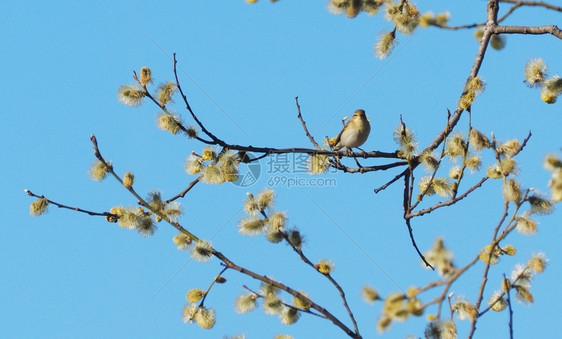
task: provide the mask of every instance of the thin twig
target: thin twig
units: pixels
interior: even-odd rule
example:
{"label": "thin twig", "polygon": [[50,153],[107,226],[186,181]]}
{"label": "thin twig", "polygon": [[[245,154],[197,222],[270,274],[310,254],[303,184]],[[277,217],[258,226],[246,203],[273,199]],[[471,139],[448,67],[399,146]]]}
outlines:
{"label": "thin twig", "polygon": [[448,293],[447,298],[450,309],[450,321],[453,321],[454,310],[452,305],[451,300],[454,294],[454,292],[453,292],[449,294]]}
{"label": "thin twig", "polygon": [[295,97],[296,104],[298,111],[298,118],[301,122],[306,135],[310,140],[313,145],[318,149],[322,149],[321,148],[314,138],[309,132],[307,128],[306,124],[303,118],[301,113],[301,109],[298,101],[298,97],[299,96]]}
{"label": "thin twig", "polygon": [[[531,1],[509,0],[499,0],[500,3],[509,3],[514,4],[502,17],[497,20],[497,24],[503,22],[508,17],[518,8],[525,6],[538,6],[557,11],[562,12],[562,7],[555,6],[541,1]],[[472,29],[470,28],[482,27],[486,25],[486,23],[477,23],[473,24],[454,26],[443,25],[435,24],[431,24],[432,26],[444,29],[451,30]]]}
{"label": "thin twig", "polygon": [[195,114],[190,106],[186,96],[183,91],[180,84],[177,73],[177,66],[176,53],[173,53],[173,70],[176,81],[176,85],[186,106],[186,107],[191,114],[192,117],[199,126],[204,133],[208,136],[216,143],[219,139],[210,132],[205,127]]}
{"label": "thin twig", "polygon": [[[464,25],[457,26],[439,25],[432,25],[439,28],[441,28],[451,30],[469,29],[479,27],[483,27],[487,24],[485,23],[474,23],[476,24]],[[518,3],[514,5],[500,18],[496,21],[499,23],[503,21],[509,17],[516,9],[523,6],[523,4]],[[502,2],[501,0],[499,1]]]}
{"label": "thin twig", "polygon": [[531,1],[511,0],[499,0],[499,2],[505,3],[520,4],[526,6],[538,6],[557,11],[562,12],[562,7],[555,6],[542,1]]}
{"label": "thin twig", "polygon": [[[509,312],[509,321],[508,325],[509,327],[510,339],[513,339],[513,312],[511,304],[510,291],[510,289],[507,289],[507,298],[506,298],[508,306]],[[504,280],[507,279],[505,273],[504,274]]]}
{"label": "thin twig", "polygon": [[212,254],[222,261],[229,267],[255,279],[269,284],[281,289],[290,294],[306,302],[311,304],[311,307],[319,312],[338,327],[343,330],[346,334],[352,338],[358,339],[362,338],[359,334],[355,333],[344,324],[340,320],[325,309],[297,291],[283,284],[273,280],[265,276],[260,275],[235,264],[219,252],[215,252]]}
{"label": "thin twig", "polygon": [[399,161],[392,163],[382,165],[370,166],[364,166],[356,168],[351,168],[346,166],[342,164],[338,160],[333,166],[337,169],[341,169],[345,173],[364,173],[374,171],[385,170],[396,167],[404,166],[408,164],[407,161]]}
{"label": "thin twig", "polygon": [[[506,292],[502,291],[502,292],[494,302],[495,303],[490,304],[485,310],[481,311],[478,315],[478,317],[480,317],[492,309],[493,306],[505,295],[506,295]],[[511,282],[511,286],[517,285],[516,284],[529,268],[528,264],[523,271]],[[504,281],[506,278],[504,273],[504,275]],[[507,289],[508,291],[510,290],[508,289]]]}
{"label": "thin twig", "polygon": [[200,175],[188,185],[188,187],[182,191],[182,192],[171,198],[165,201],[164,202],[165,205],[179,198],[183,198],[198,182],[202,179],[203,175]]}
{"label": "thin twig", "polygon": [[[412,210],[414,210],[423,200],[423,198],[427,193],[432,186],[432,183],[440,167],[442,161],[445,155],[445,151],[446,141],[447,136],[446,136],[442,144],[442,150],[437,165],[432,174],[428,182],[429,183],[421,193],[417,201],[414,205],[411,205],[411,203],[408,211],[408,215],[410,215]],[[446,128],[448,128],[450,120],[451,114],[449,109],[447,109],[447,117]]]}
{"label": "thin twig", "polygon": [[244,146],[235,144],[230,144],[220,139],[210,132],[202,123],[192,109],[181,87],[177,73],[177,61],[174,52],[174,73],[176,80],[176,85],[185,104],[192,117],[204,133],[210,137],[213,141],[207,142],[207,144],[220,146],[232,150],[256,152],[257,153],[275,154],[294,153],[318,154],[332,156],[337,156],[341,157],[345,156],[350,157],[379,158],[399,158],[397,152],[381,152],[377,151],[365,152],[348,152],[344,150],[335,151],[327,150],[322,150],[306,148],[280,148],[282,149],[267,147]]}
{"label": "thin twig", "polygon": [[73,207],[61,204],[46,198],[44,195],[37,195],[33,193],[29,190],[25,188],[25,192],[29,195],[37,198],[44,199],[50,204],[57,206],[59,208],[67,209],[87,214],[93,216],[101,216],[110,217],[118,219],[118,216],[114,214],[107,212],[96,212],[83,209],[77,207]]}
{"label": "thin twig", "polygon": [[[135,70],[134,72],[133,70],[133,76],[138,83],[144,90],[144,95],[147,97],[161,109],[162,109],[164,113],[168,115],[173,116],[164,104],[154,98],[148,90],[146,84],[142,84],[138,77]],[[177,124],[182,131],[186,134],[188,134],[188,130],[180,121],[176,121]],[[209,143],[210,141],[204,139],[199,137],[200,136],[194,136],[193,138],[203,143]]]}
{"label": "thin twig", "polygon": [[385,189],[398,180],[409,172],[409,168],[408,168],[404,170],[404,171],[397,175],[392,179],[382,186],[381,186],[378,188],[374,189],[374,193],[376,194]]}
{"label": "thin twig", "polygon": [[464,150],[463,155],[462,164],[456,181],[456,185],[453,186],[451,199],[452,197],[453,201],[456,197],[467,166],[467,158],[469,154],[470,141],[470,137],[472,130],[472,115],[471,111],[472,109],[470,105],[466,110],[468,114],[468,128],[467,139]]}
{"label": "thin twig", "polygon": [[216,282],[228,268],[228,267],[225,266],[223,270],[216,276],[208,287],[203,293],[203,296],[200,302],[198,307],[202,307],[206,298],[207,297],[209,292],[213,286]]}
{"label": "thin twig", "polygon": [[417,245],[413,235],[413,231],[410,223],[410,219],[406,217],[408,210],[408,206],[409,200],[408,196],[409,188],[409,179],[410,173],[408,172],[404,177],[404,199],[403,203],[404,211],[404,216],[405,220],[412,243],[419,256],[425,264],[433,270],[434,268],[426,259],[419,249]]}
{"label": "thin twig", "polygon": [[[290,304],[286,303],[283,301],[279,299],[283,305],[289,308],[297,310],[301,312],[310,314],[319,317],[323,319],[327,319],[326,317],[321,314],[315,313],[317,312],[312,312],[310,309],[300,308]],[[243,285],[242,287],[255,295],[260,298],[265,299],[265,296],[253,290],[246,285]]]}
{"label": "thin twig", "polygon": [[[505,201],[504,206],[504,211],[500,220],[494,231],[494,234],[492,240],[492,245],[489,252],[488,259],[486,263],[480,288],[477,300],[475,306],[476,310],[478,310],[482,301],[485,286],[487,282],[487,278],[490,266],[491,266],[491,261],[495,248],[498,244],[497,239],[497,235],[501,226],[505,220],[505,219],[508,214],[508,208],[509,204],[508,201]],[[476,329],[477,317],[472,321],[471,329],[468,339],[472,338]]]}
{"label": "thin twig", "polygon": [[443,291],[440,296],[427,303],[422,306],[423,309],[433,304],[438,304],[437,318],[439,318],[441,313],[442,303],[445,299],[451,286],[458,278],[478,261],[479,257],[478,256],[462,268],[455,271],[452,276],[446,279],[447,280],[442,280],[431,283],[427,285],[418,292],[418,294],[422,292],[441,285],[446,285]]}

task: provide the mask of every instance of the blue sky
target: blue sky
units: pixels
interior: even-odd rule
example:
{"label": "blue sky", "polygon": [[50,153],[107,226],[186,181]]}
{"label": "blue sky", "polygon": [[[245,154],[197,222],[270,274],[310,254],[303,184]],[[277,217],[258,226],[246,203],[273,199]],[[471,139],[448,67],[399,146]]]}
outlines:
{"label": "blue sky", "polygon": [[[426,145],[444,125],[446,108],[454,110],[478,47],[471,31],[443,31],[419,28],[412,36],[399,35],[399,45],[390,57],[382,61],[374,58],[372,46],[381,30],[391,28],[381,17],[361,15],[353,20],[329,14],[323,1],[263,1],[251,6],[243,1],[122,1],[74,2],[6,1],[0,4],[0,16],[4,29],[0,30],[3,108],[0,117],[3,189],[0,258],[2,262],[0,334],[10,338],[53,337],[114,337],[137,338],[169,337],[214,338],[246,332],[246,338],[269,338],[281,332],[299,338],[344,338],[345,334],[328,322],[305,315],[292,327],[258,311],[248,315],[235,314],[232,304],[244,284],[257,289],[258,283],[235,272],[226,272],[227,284],[215,287],[205,304],[217,310],[217,323],[212,332],[181,322],[186,292],[192,288],[205,288],[220,269],[217,259],[205,264],[190,262],[189,253],[177,251],[172,242],[175,231],[162,223],[154,236],[146,238],[98,218],[50,207],[48,215],[31,218],[25,188],[59,202],[103,212],[117,205],[135,205],[135,200],[112,179],[96,184],[86,174],[94,158],[89,137],[94,132],[103,153],[120,173],[133,171],[137,190],[146,194],[156,188],[168,197],[182,190],[193,179],[184,172],[183,161],[193,151],[200,152],[204,145],[157,129],[154,122],[158,109],[148,103],[136,109],[119,104],[115,93],[121,84],[133,83],[131,72],[149,65],[156,83],[173,80],[171,53],[177,53],[181,81],[192,106],[208,129],[228,142],[246,145],[281,147],[310,147],[296,114],[295,99],[297,95],[310,130],[318,139],[338,133],[342,118],[360,107],[366,111],[373,128],[365,150],[395,151],[392,132],[400,117],[414,130],[421,145]],[[360,299],[360,287],[370,283],[384,295],[437,279],[437,274],[423,269],[411,245],[402,218],[401,183],[375,195],[372,190],[396,175],[397,170],[365,174],[326,174],[336,182],[335,187],[276,187],[276,208],[287,213],[291,225],[298,226],[307,239],[303,250],[313,259],[329,258],[337,264],[334,276],[345,289],[365,338],[375,337],[380,305],[369,306]],[[533,136],[520,157],[520,182],[546,192],[549,173],[540,165],[547,152],[560,152],[560,104],[544,105],[539,92],[523,85],[523,67],[530,57],[543,57],[553,73],[562,74],[560,41],[551,36],[509,36],[504,51],[489,50],[480,73],[488,85],[473,107],[472,126],[501,140],[523,139],[531,129]],[[305,174],[268,172],[268,159],[263,159],[260,180],[251,187],[199,185],[182,201],[184,225],[241,265],[308,292],[315,300],[348,323],[336,290],[299,261],[287,246],[270,244],[261,237],[244,237],[236,230],[246,192],[256,192],[278,178],[311,178]],[[551,260],[545,273],[537,277],[532,288],[536,301],[532,306],[514,305],[515,334],[519,337],[549,337],[562,330],[558,317],[562,296],[552,290],[562,278],[559,213],[540,219],[538,236],[530,237],[514,234],[507,240],[517,248],[518,255],[493,268],[487,292],[497,289],[501,275],[536,251],[544,251]],[[490,240],[501,211],[501,183],[493,182],[455,206],[413,221],[414,231],[421,249],[426,251],[440,234],[462,267]],[[438,2],[420,4],[420,11],[451,11],[451,25],[484,21],[485,1]],[[543,25],[560,22],[560,16],[538,9],[520,9],[508,20],[509,24]],[[507,313],[485,315],[478,323],[479,337],[507,337]],[[452,288],[474,302],[484,266],[480,263]],[[395,324],[386,337],[422,336],[426,320],[421,318]],[[467,335],[468,323],[457,321],[460,336]],[[179,115],[187,113],[178,99],[174,108]],[[481,178],[482,172],[467,179],[465,187]],[[458,127],[465,132],[468,124],[465,116]]]}

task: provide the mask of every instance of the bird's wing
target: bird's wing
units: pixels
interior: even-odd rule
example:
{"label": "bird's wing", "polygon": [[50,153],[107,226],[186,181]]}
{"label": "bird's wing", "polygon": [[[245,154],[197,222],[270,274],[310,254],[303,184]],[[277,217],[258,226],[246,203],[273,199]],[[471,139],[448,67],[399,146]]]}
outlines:
{"label": "bird's wing", "polygon": [[351,121],[351,119],[349,119],[342,129],[340,133],[336,136],[336,140],[335,141],[334,146],[338,144],[340,142],[341,138],[342,135],[345,130]]}

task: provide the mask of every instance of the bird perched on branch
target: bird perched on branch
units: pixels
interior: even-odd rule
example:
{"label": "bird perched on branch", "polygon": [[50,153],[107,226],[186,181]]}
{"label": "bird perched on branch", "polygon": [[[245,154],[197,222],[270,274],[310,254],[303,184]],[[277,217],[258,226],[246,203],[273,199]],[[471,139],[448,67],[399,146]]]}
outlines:
{"label": "bird perched on branch", "polygon": [[365,114],[364,110],[360,109],[355,111],[353,116],[350,119],[339,134],[334,138],[328,140],[328,144],[336,151],[345,148],[349,149],[361,146],[367,139],[370,133],[370,124]]}

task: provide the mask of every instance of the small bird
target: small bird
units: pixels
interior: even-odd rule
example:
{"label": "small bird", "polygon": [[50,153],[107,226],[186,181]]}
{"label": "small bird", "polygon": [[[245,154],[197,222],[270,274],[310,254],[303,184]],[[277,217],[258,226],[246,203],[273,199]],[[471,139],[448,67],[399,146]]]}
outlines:
{"label": "small bird", "polygon": [[330,144],[334,145],[332,149],[336,151],[345,148],[349,149],[358,147],[365,143],[370,133],[370,124],[365,114],[365,110],[359,109],[354,112],[354,114],[344,127],[337,137],[331,140]]}

